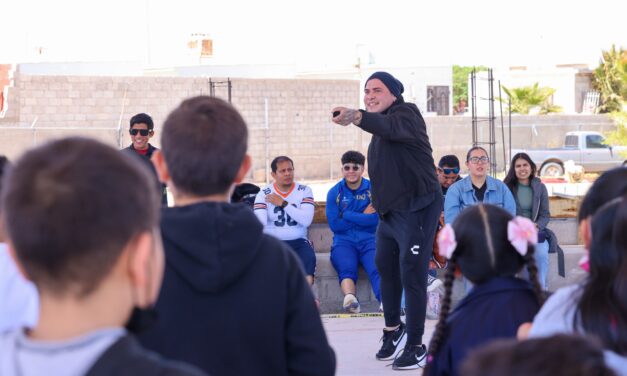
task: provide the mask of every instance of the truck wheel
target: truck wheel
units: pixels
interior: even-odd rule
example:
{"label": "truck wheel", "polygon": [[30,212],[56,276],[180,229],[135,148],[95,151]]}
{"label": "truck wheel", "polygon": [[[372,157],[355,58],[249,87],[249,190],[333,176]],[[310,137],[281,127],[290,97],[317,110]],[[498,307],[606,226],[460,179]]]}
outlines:
{"label": "truck wheel", "polygon": [[548,162],[541,167],[540,174],[542,176],[554,177],[563,176],[564,174],[564,170],[563,166],[556,162]]}

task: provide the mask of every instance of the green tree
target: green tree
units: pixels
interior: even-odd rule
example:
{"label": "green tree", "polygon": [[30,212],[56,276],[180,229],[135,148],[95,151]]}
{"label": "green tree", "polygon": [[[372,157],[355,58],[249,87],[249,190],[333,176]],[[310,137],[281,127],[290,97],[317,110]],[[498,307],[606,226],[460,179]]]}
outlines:
{"label": "green tree", "polygon": [[601,104],[599,108],[600,112],[605,113],[622,111],[624,103],[627,101],[627,51],[621,48],[618,49],[613,45],[609,51],[602,51],[602,58],[599,66],[594,72],[593,87],[601,93]]}
{"label": "green tree", "polygon": [[[614,121],[616,125],[616,130],[608,133],[606,136],[605,143],[609,145],[620,145],[627,146],[627,112],[623,111],[624,112],[616,112],[609,115]],[[627,158],[627,152],[623,152],[620,154]]]}
{"label": "green tree", "polygon": [[[553,105],[551,102],[552,97],[556,90],[549,87],[539,87],[539,83],[534,83],[534,85],[514,88],[510,89],[502,85],[503,90],[507,95],[511,101],[510,113],[529,114],[532,109],[537,108],[540,114],[545,114],[559,112],[562,110],[560,106]],[[509,104],[508,100],[504,98],[498,98],[504,103]]]}
{"label": "green tree", "polygon": [[468,84],[469,76],[473,69],[476,69],[477,72],[482,71],[488,70],[488,68],[483,66],[476,67],[466,66],[453,65],[453,103],[456,107],[462,100],[469,104],[468,88]]}

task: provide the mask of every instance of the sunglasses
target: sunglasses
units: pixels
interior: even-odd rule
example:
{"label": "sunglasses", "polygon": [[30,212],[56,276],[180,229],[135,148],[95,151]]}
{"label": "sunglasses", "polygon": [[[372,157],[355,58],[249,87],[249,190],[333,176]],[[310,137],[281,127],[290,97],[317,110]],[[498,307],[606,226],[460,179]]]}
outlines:
{"label": "sunglasses", "polygon": [[483,157],[473,157],[469,158],[469,160],[472,164],[485,163],[489,162],[489,158],[485,156],[481,156]]}
{"label": "sunglasses", "polygon": [[344,165],[343,166],[343,170],[348,172],[349,171],[352,169],[352,171],[359,171],[359,170],[361,167],[362,166],[355,164],[356,165],[346,164]]}
{"label": "sunglasses", "polygon": [[458,174],[460,170],[460,168],[456,168],[458,167],[454,168],[441,168],[439,169],[445,173],[443,174]]}
{"label": "sunglasses", "polygon": [[144,129],[130,129],[129,131],[130,135],[135,136],[139,133],[142,136],[148,136],[151,131],[152,130]]}

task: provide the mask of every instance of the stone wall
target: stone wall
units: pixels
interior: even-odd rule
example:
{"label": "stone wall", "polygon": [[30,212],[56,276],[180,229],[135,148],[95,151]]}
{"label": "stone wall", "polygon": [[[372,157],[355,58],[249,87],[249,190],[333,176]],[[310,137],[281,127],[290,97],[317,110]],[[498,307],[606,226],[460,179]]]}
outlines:
{"label": "stone wall", "polygon": [[[159,130],[167,114],[186,97],[210,93],[209,78],[152,77],[42,76],[19,74],[14,77],[14,86],[8,88],[8,109],[4,117],[0,119],[0,154],[16,157],[27,148],[52,138],[73,135],[91,136],[118,147],[131,143],[126,131],[130,117],[139,112],[148,112],[155,120],[157,135],[153,143],[158,146]],[[349,148],[366,152],[370,135],[353,126],[341,127],[330,122],[332,107],[339,105],[358,107],[361,103],[361,87],[357,80],[279,79],[232,79],[232,103],[240,111],[250,127],[249,150],[255,162],[249,178],[262,183],[268,175],[266,167],[274,156],[283,154],[291,156],[295,161],[298,179],[306,180],[336,179],[339,175],[339,156]],[[587,130],[608,131],[614,127],[610,119],[600,115],[554,115],[550,116],[512,116],[512,148],[560,146],[566,132],[572,130]],[[454,153],[462,159],[472,142],[471,131],[471,118],[467,116],[425,117],[436,161],[444,154]],[[501,169],[503,160],[500,118],[496,122],[497,150],[496,159]],[[486,123],[480,123],[479,136],[487,141],[488,132]],[[227,98],[226,86],[217,86],[216,96]],[[506,146],[508,148],[507,118],[504,118]]]}

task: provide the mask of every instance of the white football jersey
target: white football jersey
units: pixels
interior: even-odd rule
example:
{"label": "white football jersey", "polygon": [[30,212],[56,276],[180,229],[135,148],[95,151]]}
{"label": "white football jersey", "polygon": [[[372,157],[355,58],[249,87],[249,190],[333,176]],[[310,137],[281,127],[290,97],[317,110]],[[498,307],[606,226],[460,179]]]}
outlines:
{"label": "white football jersey", "polygon": [[[254,207],[255,214],[264,226],[264,232],[277,238],[283,240],[292,240],[302,238],[307,238],[307,229],[313,220],[314,210],[314,202],[312,190],[307,186],[296,183],[294,183],[290,191],[286,193],[279,191],[275,184],[268,185],[260,190],[256,197]],[[272,193],[277,194],[290,204],[283,209],[266,201],[266,196]]]}

